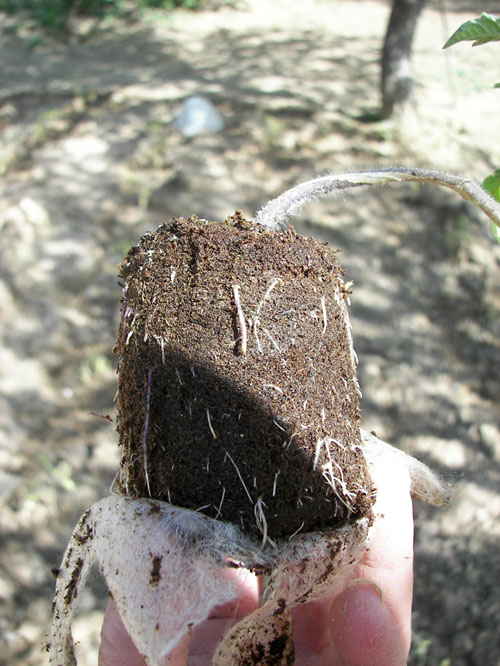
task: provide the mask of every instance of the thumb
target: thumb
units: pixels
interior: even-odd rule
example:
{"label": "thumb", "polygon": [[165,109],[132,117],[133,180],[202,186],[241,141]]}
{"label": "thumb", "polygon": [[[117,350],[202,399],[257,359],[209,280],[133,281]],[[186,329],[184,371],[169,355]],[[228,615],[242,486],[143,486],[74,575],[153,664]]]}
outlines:
{"label": "thumb", "polygon": [[388,608],[384,603],[380,589],[369,581],[359,581],[337,596],[333,602],[330,613],[330,624],[332,640],[335,648],[336,666],[391,666],[404,666],[406,662],[406,655],[398,628]]}

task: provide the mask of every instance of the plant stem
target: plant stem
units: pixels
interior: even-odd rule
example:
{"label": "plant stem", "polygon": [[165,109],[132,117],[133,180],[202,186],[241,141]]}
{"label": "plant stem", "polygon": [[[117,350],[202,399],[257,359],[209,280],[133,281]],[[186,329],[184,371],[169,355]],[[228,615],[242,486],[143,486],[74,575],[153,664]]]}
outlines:
{"label": "plant stem", "polygon": [[280,230],[286,228],[286,219],[297,212],[310,201],[321,198],[332,192],[367,185],[381,185],[396,182],[416,182],[429,183],[452,189],[465,199],[471,201],[485,213],[496,225],[500,228],[500,203],[493,198],[477,183],[471,180],[446,173],[427,169],[399,167],[389,167],[380,169],[346,173],[321,177],[302,183],[288,190],[264,206],[255,217],[255,222],[272,229]]}

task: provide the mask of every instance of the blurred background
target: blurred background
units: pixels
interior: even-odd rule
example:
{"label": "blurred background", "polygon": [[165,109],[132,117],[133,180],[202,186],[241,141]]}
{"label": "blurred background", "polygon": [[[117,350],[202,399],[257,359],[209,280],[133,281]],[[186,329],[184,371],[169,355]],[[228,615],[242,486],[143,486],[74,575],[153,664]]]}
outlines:
{"label": "blurred background", "polygon": [[[382,106],[380,59],[392,4],[385,0],[248,0],[164,2],[0,0],[0,664],[32,666],[49,663],[42,646],[48,630],[54,582],[50,569],[58,563],[75,522],[86,507],[108,493],[120,458],[114,426],[98,415],[114,415],[116,376],[113,349],[119,310],[118,265],[130,246],[171,216],[194,214],[219,221],[239,208],[250,219],[265,202],[296,183],[324,173],[399,164],[440,169],[481,180],[500,164],[500,91],[491,88],[498,79],[499,45],[441,47],[462,22],[498,8],[489,0],[450,0],[426,3],[419,15],[413,40],[413,98],[387,112]],[[500,662],[500,498],[500,247],[489,234],[489,220],[454,194],[424,186],[399,186],[363,190],[311,204],[294,223],[298,231],[342,249],[339,259],[354,284],[351,313],[362,390],[363,426],[427,462],[454,486],[452,506],[434,510],[415,503],[416,533],[414,640],[409,663],[413,666],[498,666]],[[81,666],[95,665],[106,589],[96,576],[81,597],[74,629]]]}

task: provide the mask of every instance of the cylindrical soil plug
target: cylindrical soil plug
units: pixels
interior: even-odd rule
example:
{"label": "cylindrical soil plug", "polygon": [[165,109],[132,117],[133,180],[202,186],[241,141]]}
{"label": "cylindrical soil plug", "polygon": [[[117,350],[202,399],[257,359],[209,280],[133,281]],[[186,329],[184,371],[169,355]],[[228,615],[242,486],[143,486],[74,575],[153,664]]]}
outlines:
{"label": "cylindrical soil plug", "polygon": [[374,498],[361,447],[359,427],[359,395],[342,272],[331,249],[324,244],[299,236],[291,229],[279,233],[248,222],[238,213],[223,223],[178,218],[142,238],[139,245],[131,249],[121,267],[124,290],[116,351],[119,357],[118,425],[122,452],[119,486],[130,497],[152,497],[240,525],[245,532],[270,541],[352,522],[369,513]]}

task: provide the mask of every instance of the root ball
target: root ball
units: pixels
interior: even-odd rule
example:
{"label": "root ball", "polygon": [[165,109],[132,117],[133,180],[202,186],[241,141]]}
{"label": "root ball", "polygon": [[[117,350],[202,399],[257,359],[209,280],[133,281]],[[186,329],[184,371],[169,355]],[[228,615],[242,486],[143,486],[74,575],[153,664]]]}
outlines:
{"label": "root ball", "polygon": [[362,451],[359,427],[359,395],[342,272],[330,247],[298,235],[290,228],[284,232],[274,232],[248,222],[237,213],[223,223],[178,218],[142,238],[139,245],[131,249],[121,266],[124,290],[116,351],[119,359],[118,428],[122,450],[119,484],[123,492],[132,497],[150,497],[202,512],[211,517],[234,523],[265,542],[348,523],[369,513],[374,498]]}

